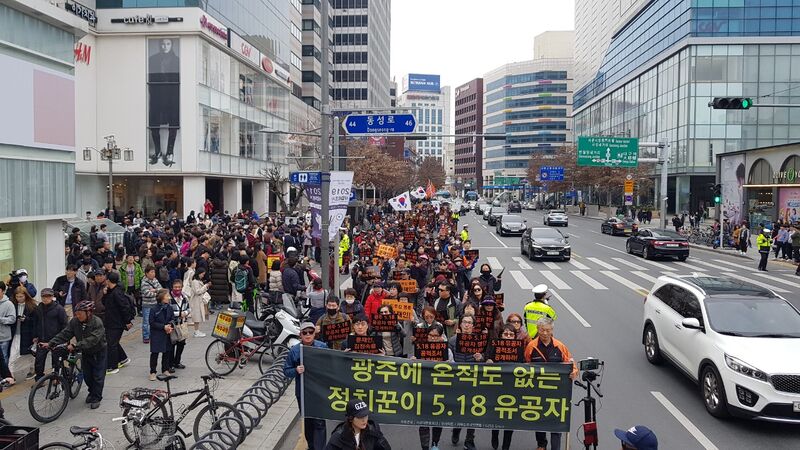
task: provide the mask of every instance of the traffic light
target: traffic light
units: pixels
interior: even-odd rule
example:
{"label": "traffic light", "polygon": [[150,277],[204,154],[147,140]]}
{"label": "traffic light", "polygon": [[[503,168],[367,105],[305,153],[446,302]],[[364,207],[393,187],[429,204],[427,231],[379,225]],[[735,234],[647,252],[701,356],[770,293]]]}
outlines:
{"label": "traffic light", "polygon": [[714,200],[715,204],[719,204],[721,200],[721,191],[722,185],[720,184],[714,184],[712,188],[714,195]]}
{"label": "traffic light", "polygon": [[714,109],[721,109],[742,110],[746,110],[753,106],[753,102],[751,98],[725,97],[716,97],[708,104]]}

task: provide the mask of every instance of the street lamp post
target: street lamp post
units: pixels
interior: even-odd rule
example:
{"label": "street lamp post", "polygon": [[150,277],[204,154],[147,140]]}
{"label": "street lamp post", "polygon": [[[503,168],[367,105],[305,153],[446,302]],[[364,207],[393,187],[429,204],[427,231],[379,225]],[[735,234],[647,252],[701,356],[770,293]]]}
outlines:
{"label": "street lamp post", "polygon": [[114,160],[120,160],[124,153],[124,161],[133,161],[133,152],[130,148],[126,148],[122,153],[116,143],[114,134],[103,137],[106,141],[106,146],[99,150],[92,147],[85,147],[83,151],[83,157],[84,161],[91,161],[92,157],[92,150],[101,155],[101,160],[108,160],[108,199],[107,203],[108,213],[108,218],[114,220],[115,215],[114,210],[113,187],[113,164]]}

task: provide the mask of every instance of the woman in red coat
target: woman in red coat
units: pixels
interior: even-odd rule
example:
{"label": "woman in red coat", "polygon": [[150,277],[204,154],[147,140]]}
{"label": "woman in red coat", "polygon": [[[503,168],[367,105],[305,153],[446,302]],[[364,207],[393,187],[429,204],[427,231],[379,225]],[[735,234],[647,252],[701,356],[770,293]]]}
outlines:
{"label": "woman in red coat", "polygon": [[365,312],[370,323],[373,315],[377,314],[382,304],[383,299],[387,297],[387,292],[383,288],[382,282],[377,281],[373,284],[371,293],[367,298],[364,306]]}

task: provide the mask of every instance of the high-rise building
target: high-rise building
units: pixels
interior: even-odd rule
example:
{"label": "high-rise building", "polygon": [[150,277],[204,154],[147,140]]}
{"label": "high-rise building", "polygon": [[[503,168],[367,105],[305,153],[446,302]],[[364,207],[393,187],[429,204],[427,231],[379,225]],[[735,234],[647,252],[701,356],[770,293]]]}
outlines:
{"label": "high-rise building", "polygon": [[[484,75],[483,132],[487,134],[505,134],[509,136],[504,140],[488,140],[484,143],[482,169],[484,195],[518,189],[527,172],[531,155],[535,153],[556,153],[559,148],[572,143],[572,76],[573,64],[572,49],[567,43],[574,39],[571,32],[543,33],[535,38],[534,48],[541,48],[535,42],[541,39],[550,42],[545,57],[536,57],[532,60],[506,64]],[[559,54],[553,49],[561,49]]]}
{"label": "high-rise building", "polygon": [[[456,88],[455,89],[455,135],[478,134],[483,134],[483,78],[477,78]],[[483,180],[482,173],[482,160],[483,138],[477,137],[457,137],[455,140],[454,173],[457,190],[476,190],[480,188]]]}
{"label": "high-rise building", "polygon": [[451,142],[453,138],[441,136],[451,134],[450,119],[450,86],[440,86],[440,76],[427,74],[410,74],[403,78],[403,91],[398,100],[398,106],[408,109],[415,115],[417,124],[416,132],[431,135],[425,140],[417,141],[416,146],[416,155],[422,158],[433,157],[438,159],[444,167],[444,142]]}
{"label": "high-rise building", "polygon": [[[670,155],[668,193],[656,193],[656,198],[668,197],[668,214],[697,210],[713,205],[713,192],[706,187],[716,179],[715,157],[720,153],[792,143],[800,139],[800,114],[789,108],[756,108],[746,111],[710,109],[707,104],[714,97],[734,96],[769,99],[769,103],[800,103],[800,93],[791,89],[800,79],[800,47],[796,36],[800,35],[800,8],[793,8],[786,2],[771,0],[751,0],[709,3],[686,0],[657,0],[643,3],[601,43],[602,18],[578,20],[581,15],[592,13],[592,9],[576,3],[577,61],[595,52],[590,48],[606,48],[598,58],[602,61],[586,83],[575,87],[575,135],[610,135],[638,137],[642,141],[662,142],[669,145]],[[767,183],[768,196],[744,198],[740,207],[758,213],[771,209],[765,216],[776,217],[772,183]],[[784,171],[785,161],[773,161],[757,169],[765,174]],[[593,47],[588,39],[580,39],[588,33],[598,40]],[[742,181],[751,179],[753,173],[749,167]]]}
{"label": "high-rise building", "polygon": [[0,272],[5,280],[10,272],[25,268],[29,280],[40,288],[54,285],[55,278],[64,274],[64,234],[62,220],[76,217],[75,202],[76,118],[82,111],[76,105],[76,68],[95,63],[95,50],[82,39],[97,22],[94,10],[70,7],[70,3],[59,5],[43,1],[10,0],[0,3],[0,81],[0,96],[6,105],[0,114],[0,171],[3,181],[2,200],[0,204]]}
{"label": "high-rise building", "polygon": [[334,108],[347,109],[385,108],[390,106],[390,60],[391,0],[332,0],[333,8],[333,21],[331,29],[333,44],[334,59],[332,96]]}

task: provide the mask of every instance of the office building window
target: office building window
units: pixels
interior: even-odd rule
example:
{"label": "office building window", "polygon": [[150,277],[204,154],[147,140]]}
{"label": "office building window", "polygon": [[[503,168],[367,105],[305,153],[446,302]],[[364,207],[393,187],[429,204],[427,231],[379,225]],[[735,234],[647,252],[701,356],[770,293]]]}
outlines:
{"label": "office building window", "polygon": [[343,16],[335,16],[333,19],[333,27],[363,27],[367,26],[367,15],[345,15]]}
{"label": "office building window", "polygon": [[367,56],[367,52],[334,52],[334,63],[340,64],[355,63],[367,63],[368,58]]}
{"label": "office building window", "polygon": [[297,40],[302,41],[302,31],[293,23],[291,23],[291,32],[292,34]]}
{"label": "office building window", "polygon": [[305,31],[311,31],[318,30],[319,26],[314,20],[310,19],[304,19],[302,22],[302,30]]}
{"label": "office building window", "polygon": [[368,0],[333,0],[333,7],[336,9],[364,8],[368,8]]}
{"label": "office building window", "polygon": [[334,70],[333,73],[333,78],[335,82],[342,82],[357,81],[355,82],[367,81],[367,70]]}
{"label": "office building window", "polygon": [[335,33],[334,36],[334,45],[367,45],[367,33]]}
{"label": "office building window", "polygon": [[302,59],[298,56],[292,52],[291,53],[291,64],[297,68],[302,70]]}

